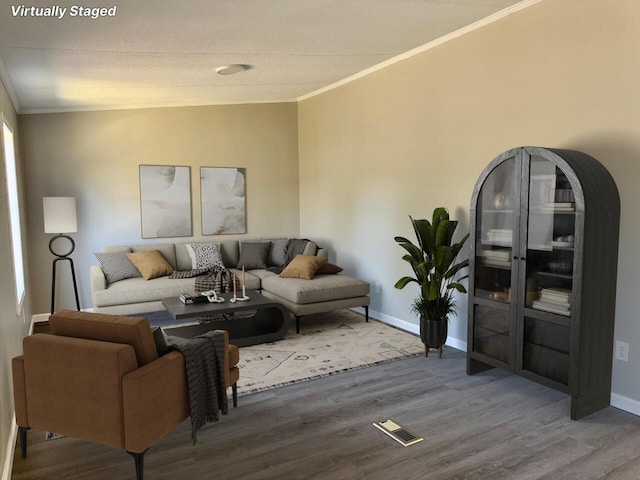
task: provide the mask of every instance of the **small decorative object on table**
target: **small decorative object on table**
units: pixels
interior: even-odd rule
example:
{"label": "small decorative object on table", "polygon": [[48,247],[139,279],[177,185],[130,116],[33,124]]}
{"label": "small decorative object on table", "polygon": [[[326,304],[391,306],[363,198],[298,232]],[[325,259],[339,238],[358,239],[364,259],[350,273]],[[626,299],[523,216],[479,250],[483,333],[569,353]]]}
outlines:
{"label": "small decorative object on table", "polygon": [[220,296],[219,298],[214,290],[209,290],[211,291],[202,292],[202,295],[206,297],[209,303],[222,303],[226,300]]}
{"label": "small decorative object on table", "polygon": [[202,294],[198,294],[194,292],[188,292],[186,293],[180,294],[179,299],[183,304],[188,305],[208,302],[209,300],[206,294],[209,292],[203,292]]}
{"label": "small decorative object on table", "polygon": [[[234,298],[238,301],[245,301],[249,300],[249,298],[246,294],[245,287],[246,281],[245,268],[243,264],[242,271],[242,297],[239,297],[239,298],[235,296],[235,289],[234,292]],[[234,282],[234,289],[235,287],[235,280]]]}

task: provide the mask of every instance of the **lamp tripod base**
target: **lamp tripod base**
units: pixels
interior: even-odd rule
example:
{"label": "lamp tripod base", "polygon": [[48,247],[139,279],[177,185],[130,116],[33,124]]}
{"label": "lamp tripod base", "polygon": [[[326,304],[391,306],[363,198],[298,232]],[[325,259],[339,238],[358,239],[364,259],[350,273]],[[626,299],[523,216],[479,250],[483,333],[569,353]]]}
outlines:
{"label": "lamp tripod base", "polygon": [[[77,311],[80,311],[80,305],[74,265],[73,260],[69,256],[73,251],[75,247],[75,244],[71,238],[65,235],[57,235],[50,241],[49,246],[50,252],[58,258],[53,259],[52,270],[52,279],[51,302],[51,314],[54,314],[55,302],[56,272],[57,262],[62,261],[68,261],[70,265],[75,297]],[[61,238],[68,239],[71,243],[71,247],[69,251],[63,254],[59,254],[54,251],[53,248],[54,241]]]}

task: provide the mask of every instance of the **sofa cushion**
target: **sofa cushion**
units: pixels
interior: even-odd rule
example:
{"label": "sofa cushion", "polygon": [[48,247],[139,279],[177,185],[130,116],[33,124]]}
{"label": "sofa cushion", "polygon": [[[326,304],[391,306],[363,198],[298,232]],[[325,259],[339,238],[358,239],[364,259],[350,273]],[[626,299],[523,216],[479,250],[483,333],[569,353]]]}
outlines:
{"label": "sofa cushion", "polygon": [[[223,263],[226,268],[235,267],[237,264],[239,256],[238,247],[238,241],[234,240],[230,240],[217,242],[220,246],[220,252]],[[182,271],[192,269],[192,263],[185,243],[175,243],[175,249],[177,265],[176,269]]]}
{"label": "sofa cushion", "polygon": [[128,247],[124,250],[115,252],[96,252],[94,254],[100,263],[106,279],[108,283],[112,283],[129,278],[142,276],[139,271],[125,255],[131,251]]}
{"label": "sofa cushion", "polygon": [[337,275],[318,275],[312,280],[308,280],[293,278],[284,278],[276,275],[268,277],[262,279],[263,290],[270,292],[291,302],[297,304],[305,304],[356,297],[361,297],[369,294],[369,283],[358,279],[341,274]]}
{"label": "sofa cushion", "polygon": [[327,259],[322,257],[309,255],[297,255],[285,268],[280,274],[281,277],[288,278],[298,278],[310,280],[312,279],[319,268],[327,262]]}
{"label": "sofa cushion", "polygon": [[219,243],[187,243],[185,245],[191,261],[191,269],[209,268],[217,266],[220,267],[224,267]]}
{"label": "sofa cushion", "polygon": [[268,266],[281,266],[285,264],[286,260],[286,255],[289,239],[285,238],[280,239],[276,239],[270,240],[271,245],[270,246],[268,258],[267,263]]}
{"label": "sofa cushion", "polygon": [[172,297],[178,297],[181,293],[194,291],[195,287],[195,278],[177,279],[171,279],[167,276],[147,280],[146,282],[142,277],[133,278],[113,284],[103,290],[99,290],[93,293],[94,307],[105,307],[158,301],[165,298]]}
{"label": "sofa cushion", "polygon": [[176,260],[175,248],[175,244],[171,243],[163,243],[159,244],[153,244],[131,245],[130,247],[132,252],[143,252],[151,250],[158,250],[162,255],[167,262],[175,269],[177,265]]}
{"label": "sofa cushion", "polygon": [[265,269],[267,266],[267,261],[271,242],[240,242],[240,257],[236,268],[240,268],[244,267],[246,270],[257,269]]}
{"label": "sofa cushion", "polygon": [[173,271],[173,267],[169,264],[159,250],[150,250],[148,251],[144,251],[129,253],[126,254],[127,257],[140,272],[142,276],[145,280],[149,280],[155,278],[168,275]]}
{"label": "sofa cushion", "polygon": [[125,344],[131,345],[134,349],[138,363],[140,367],[158,358],[156,347],[148,320],[141,317],[134,317],[62,310],[50,316],[49,321],[52,334],[56,335]]}
{"label": "sofa cushion", "polygon": [[318,248],[316,243],[312,241],[308,241],[302,253],[304,255],[310,255],[315,256]]}
{"label": "sofa cushion", "polygon": [[343,270],[342,268],[334,264],[328,263],[328,262],[323,265],[316,271],[316,275],[327,274],[336,274],[342,272]]}

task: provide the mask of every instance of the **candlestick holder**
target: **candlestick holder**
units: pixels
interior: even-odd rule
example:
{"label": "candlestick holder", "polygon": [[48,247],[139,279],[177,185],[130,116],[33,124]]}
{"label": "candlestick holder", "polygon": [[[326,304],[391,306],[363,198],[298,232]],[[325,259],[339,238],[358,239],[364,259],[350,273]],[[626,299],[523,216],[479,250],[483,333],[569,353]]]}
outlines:
{"label": "candlestick holder", "polygon": [[245,290],[245,286],[243,284],[242,289],[242,297],[238,297],[237,296],[236,301],[245,301],[249,300],[249,298],[246,294]]}

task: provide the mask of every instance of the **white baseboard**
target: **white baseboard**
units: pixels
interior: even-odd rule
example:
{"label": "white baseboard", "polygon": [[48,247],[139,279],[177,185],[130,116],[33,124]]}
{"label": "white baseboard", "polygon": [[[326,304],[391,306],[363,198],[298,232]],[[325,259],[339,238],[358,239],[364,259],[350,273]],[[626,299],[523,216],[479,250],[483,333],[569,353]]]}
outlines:
{"label": "white baseboard", "polygon": [[50,314],[46,313],[48,314],[36,314],[32,315],[32,323],[44,322],[48,321]]}
{"label": "white baseboard", "polygon": [[630,413],[640,416],[640,401],[629,398],[618,394],[612,393],[611,396],[611,406],[615,407]]}
{"label": "white baseboard", "polygon": [[18,429],[14,416],[10,429],[10,433],[8,438],[8,442],[6,446],[6,455],[4,460],[1,480],[10,480],[12,474],[13,460],[15,452],[17,431]]}
{"label": "white baseboard", "polygon": [[[376,311],[370,310],[369,312],[372,317],[383,322],[409,332],[418,335],[420,334],[419,325]],[[462,340],[450,336],[449,335],[445,344],[451,347],[466,352],[467,350],[467,344],[466,340]],[[355,308],[354,310],[364,314],[364,308]]]}

